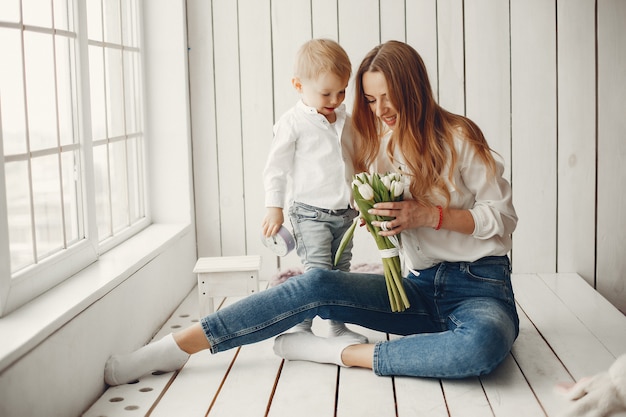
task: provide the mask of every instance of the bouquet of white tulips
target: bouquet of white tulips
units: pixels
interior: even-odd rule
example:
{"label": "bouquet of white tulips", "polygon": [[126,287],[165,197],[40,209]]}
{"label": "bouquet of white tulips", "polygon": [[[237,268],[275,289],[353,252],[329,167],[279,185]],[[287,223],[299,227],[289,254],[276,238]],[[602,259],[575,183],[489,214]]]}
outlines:
{"label": "bouquet of white tulips", "polygon": [[[390,304],[392,311],[397,312],[403,311],[410,306],[408,299],[404,290],[401,264],[399,256],[400,244],[399,236],[380,236],[379,232],[386,221],[393,220],[389,217],[373,215],[367,212],[377,203],[402,200],[404,189],[404,179],[400,174],[390,173],[383,175],[376,173],[360,173],[355,175],[352,185],[354,199],[360,211],[360,217],[364,219],[367,227],[374,239],[381,255]],[[353,224],[343,237],[335,258],[335,264],[337,264],[346,245],[353,237],[354,232],[357,222],[357,218]],[[382,222],[381,226],[373,226],[372,221]]]}

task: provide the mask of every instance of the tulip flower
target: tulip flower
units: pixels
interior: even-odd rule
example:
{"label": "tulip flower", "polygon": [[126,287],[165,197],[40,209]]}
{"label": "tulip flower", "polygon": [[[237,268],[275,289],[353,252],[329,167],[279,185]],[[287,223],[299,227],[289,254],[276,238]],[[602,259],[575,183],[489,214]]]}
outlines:
{"label": "tulip flower", "polygon": [[358,190],[362,198],[366,200],[372,200],[374,197],[374,191],[372,187],[368,184],[366,183],[358,186]]}
{"label": "tulip flower", "polygon": [[402,196],[404,192],[404,184],[403,182],[395,180],[391,182],[390,189],[392,192],[394,198],[396,198]]}
{"label": "tulip flower", "polygon": [[[404,290],[401,264],[399,256],[400,244],[400,235],[389,237],[379,235],[381,228],[372,224],[373,221],[379,222],[393,220],[393,218],[372,215],[367,212],[378,202],[402,201],[405,181],[401,175],[393,173],[384,175],[361,173],[354,176],[352,184],[354,199],[365,222],[380,252],[384,269],[384,274],[392,312],[404,311],[410,304]],[[335,257],[335,266],[338,262],[347,244],[353,237],[357,219],[344,235]]]}

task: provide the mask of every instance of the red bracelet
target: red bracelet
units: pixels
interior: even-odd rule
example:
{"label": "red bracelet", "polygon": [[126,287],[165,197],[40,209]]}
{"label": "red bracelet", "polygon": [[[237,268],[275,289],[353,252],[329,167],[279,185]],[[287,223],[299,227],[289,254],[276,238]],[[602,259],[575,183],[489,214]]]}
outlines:
{"label": "red bracelet", "polygon": [[438,210],[439,214],[439,218],[437,226],[433,229],[437,230],[440,230],[443,220],[443,210],[442,206],[436,206]]}

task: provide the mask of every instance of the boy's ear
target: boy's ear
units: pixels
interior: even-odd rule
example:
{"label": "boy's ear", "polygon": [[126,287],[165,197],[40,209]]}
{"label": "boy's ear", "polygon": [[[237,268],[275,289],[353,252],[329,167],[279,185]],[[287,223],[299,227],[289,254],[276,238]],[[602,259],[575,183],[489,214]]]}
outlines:
{"label": "boy's ear", "polygon": [[298,92],[301,92],[302,87],[302,83],[300,79],[297,77],[295,77],[291,79],[292,85]]}

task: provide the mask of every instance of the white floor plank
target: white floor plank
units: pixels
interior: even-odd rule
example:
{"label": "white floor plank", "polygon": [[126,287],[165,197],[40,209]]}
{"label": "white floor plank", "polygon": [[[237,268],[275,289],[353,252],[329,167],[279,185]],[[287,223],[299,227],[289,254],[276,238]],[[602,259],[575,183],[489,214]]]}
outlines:
{"label": "white floor plank", "polygon": [[489,403],[486,397],[481,384],[479,378],[468,378],[461,380],[443,380],[442,385],[449,412],[451,417],[488,417],[494,415]]}
{"label": "white floor plank", "polygon": [[525,416],[523,417],[546,417],[544,412],[514,359],[510,354],[501,365],[492,373],[486,376],[480,378],[486,395],[495,417]]}
{"label": "white floor plank", "polygon": [[274,386],[283,360],[273,353],[273,338],[259,343],[242,347],[228,375],[216,400],[209,413],[209,417],[233,417],[233,405],[236,405],[237,416],[264,417],[273,393]]}
{"label": "white floor plank", "polygon": [[539,274],[539,276],[546,284],[583,323],[606,347],[616,358],[626,352],[626,316],[621,312],[577,274],[561,274]]}
{"label": "white floor plank", "polygon": [[336,365],[322,364],[300,361],[285,361],[269,412],[267,417],[333,417],[335,410],[335,398],[338,367]]}
{"label": "white floor plank", "polygon": [[555,385],[560,382],[572,382],[573,380],[558,358],[546,343],[523,311],[519,308],[520,326],[520,333],[512,349],[512,355],[538,400],[548,416],[556,416],[567,404],[566,400],[554,392]]}
{"label": "white floor plank", "polygon": [[[187,363],[167,390],[151,414],[151,417],[166,417],[176,415],[188,417],[201,417],[205,416],[219,390],[237,352],[237,348],[213,355],[208,351],[203,351],[191,356]],[[229,305],[240,298],[229,298],[223,305]],[[194,295],[197,304],[197,289]]]}
{"label": "white floor plank", "polygon": [[[396,417],[392,377],[377,377],[371,369],[355,368],[345,368],[340,368],[337,407],[336,417],[351,417],[355,416],[368,417]],[[368,337],[370,343],[387,340],[386,334],[358,326],[348,325],[351,329]]]}
{"label": "white floor plank", "polygon": [[365,417],[395,417],[396,413],[394,400],[392,380],[390,377],[379,377],[373,374],[371,370],[360,368],[340,368],[339,387],[337,406],[337,417],[344,417],[360,416]]}
{"label": "white floor plank", "polygon": [[148,375],[142,378],[138,383],[122,385],[108,388],[102,396],[86,411],[82,415],[83,417],[122,416],[129,414],[131,412],[139,416],[143,416],[147,414],[163,390],[167,385],[174,374],[169,373],[158,375]]}
{"label": "white floor plank", "polygon": [[[83,415],[83,417],[116,416],[132,411],[138,415],[146,415],[175,375],[175,373],[169,373],[141,377],[137,384],[128,384],[108,388],[105,392]],[[152,341],[159,340],[164,336],[183,327],[186,327],[197,321],[197,311],[198,307],[197,296],[197,289],[194,288],[153,337]]]}
{"label": "white floor plank", "polygon": [[[337,385],[338,366],[329,364],[322,364],[300,361],[284,361],[283,366],[268,415],[268,417],[333,417],[335,413],[335,401]],[[313,332],[317,335],[324,337],[328,334],[329,323],[316,317],[313,321]]]}
{"label": "white floor plank", "polygon": [[543,280],[534,274],[526,274],[519,276],[513,276],[513,284],[517,300],[530,319],[576,380],[582,377],[606,370],[616,358],[607,349],[554,293],[548,288]]}
{"label": "white floor plank", "polygon": [[213,355],[208,351],[200,352],[192,356],[165,393],[151,414],[151,417],[167,417],[176,415],[188,417],[201,417],[205,416],[220,387],[237,350],[232,350]]}
{"label": "white floor plank", "polygon": [[443,393],[441,383],[438,379],[428,379],[408,377],[394,377],[398,413],[398,417],[414,417],[418,416],[439,417],[449,417],[447,406]]}

